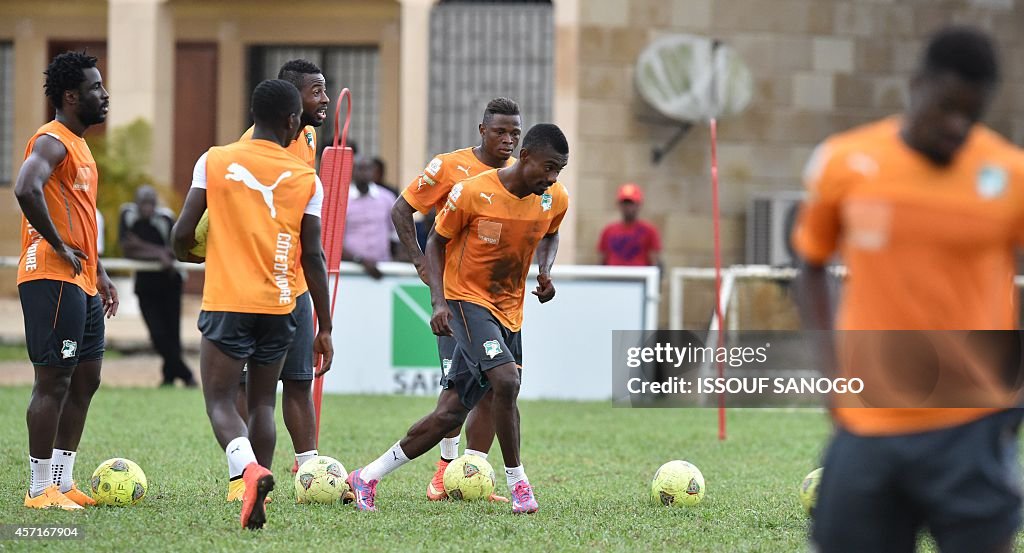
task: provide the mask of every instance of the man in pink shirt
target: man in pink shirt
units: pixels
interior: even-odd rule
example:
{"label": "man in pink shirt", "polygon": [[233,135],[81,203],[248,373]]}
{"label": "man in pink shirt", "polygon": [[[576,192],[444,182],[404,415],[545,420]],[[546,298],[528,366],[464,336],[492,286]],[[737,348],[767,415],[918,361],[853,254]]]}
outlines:
{"label": "man in pink shirt", "polygon": [[646,221],[638,219],[638,213],[643,200],[643,192],[636,184],[626,183],[619,188],[617,197],[623,221],[608,224],[602,232],[598,248],[602,256],[602,263],[606,265],[623,266],[660,266],[659,254],[661,249],[660,235],[656,227]]}
{"label": "man in pink shirt", "polygon": [[352,180],[349,191],[343,253],[343,259],[361,264],[368,275],[377,280],[382,276],[377,267],[377,263],[392,260],[392,248],[397,242],[397,235],[391,219],[391,208],[396,200],[395,194],[372,180],[375,168],[371,159],[364,156],[355,156]]}

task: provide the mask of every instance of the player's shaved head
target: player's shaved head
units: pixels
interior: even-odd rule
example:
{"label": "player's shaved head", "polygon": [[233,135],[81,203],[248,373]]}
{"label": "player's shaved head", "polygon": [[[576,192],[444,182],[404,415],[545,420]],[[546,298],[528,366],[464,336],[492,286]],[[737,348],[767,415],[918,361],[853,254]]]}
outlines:
{"label": "player's shaved head", "polygon": [[541,123],[530,128],[522,142],[522,148],[534,152],[549,148],[555,153],[564,156],[568,155],[569,151],[568,143],[564,134],[557,125],[546,123]]}
{"label": "player's shaved head", "polygon": [[520,116],[520,111],[519,105],[514,101],[505,97],[498,97],[488,102],[483,115],[482,123],[486,125],[494,115],[499,115]]}
{"label": "player's shaved head", "polygon": [[307,75],[319,75],[323,72],[318,66],[313,63],[303,59],[296,59],[286,62],[280,69],[277,78],[291,83],[297,88],[301,88],[304,84]]}
{"label": "player's shaved head", "polygon": [[921,59],[918,71],[924,75],[936,76],[946,73],[950,73],[967,82],[985,86],[995,85],[1000,79],[999,65],[995,47],[991,39],[982,31],[968,27],[952,26],[941,30],[931,37]]}
{"label": "player's shaved head", "polygon": [[999,67],[994,44],[984,32],[966,27],[948,27],[934,34],[925,48],[910,86],[910,99],[901,133],[906,143],[938,165],[949,164],[966,141],[972,128],[984,115],[990,104],[999,79]]}
{"label": "player's shaved head", "polygon": [[293,84],[285,80],[275,79],[263,81],[257,85],[252,95],[251,106],[252,116],[256,122],[266,124],[278,128],[292,114],[300,114],[302,109],[300,92]]}

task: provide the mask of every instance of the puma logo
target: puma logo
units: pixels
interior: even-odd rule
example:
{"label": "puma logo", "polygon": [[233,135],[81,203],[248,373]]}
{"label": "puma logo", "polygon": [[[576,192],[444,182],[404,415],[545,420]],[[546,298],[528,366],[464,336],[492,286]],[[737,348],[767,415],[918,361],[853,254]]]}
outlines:
{"label": "puma logo", "polygon": [[398,461],[397,454],[397,452],[393,450],[392,449],[392,453],[395,461]]}
{"label": "puma logo", "polygon": [[494,194],[493,192],[489,195],[483,193],[479,193],[481,197],[487,200],[490,205],[493,205],[492,198]]}
{"label": "puma logo", "polygon": [[457,169],[463,171],[468,179],[471,176],[468,168],[464,167],[461,165],[457,165]]}
{"label": "puma logo", "polygon": [[228,168],[228,172],[225,176],[226,179],[241,182],[249,188],[260,192],[264,201],[269,208],[271,217],[276,219],[276,209],[273,202],[273,191],[283,179],[291,176],[291,171],[284,171],[271,186],[267,186],[261,183],[244,167],[237,163],[231,163]]}

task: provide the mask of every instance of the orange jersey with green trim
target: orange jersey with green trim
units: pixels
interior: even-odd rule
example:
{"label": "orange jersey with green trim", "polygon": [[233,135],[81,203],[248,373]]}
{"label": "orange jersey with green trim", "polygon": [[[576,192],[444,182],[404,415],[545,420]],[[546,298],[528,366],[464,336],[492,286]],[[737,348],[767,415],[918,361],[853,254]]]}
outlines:
{"label": "orange jersey with green trim", "polygon": [[[803,205],[793,237],[794,246],[808,261],[823,264],[838,250],[849,271],[835,325],[840,330],[966,330],[1015,329],[1017,320],[1014,281],[1016,248],[1024,243],[1024,153],[984,126],[976,125],[949,166],[938,166],[905,144],[900,135],[900,119],[891,118],[831,137],[817,149],[804,176],[809,196]],[[917,432],[963,424],[989,414],[993,409],[918,409],[836,408],[835,418],[852,433],[878,435]]]}
{"label": "orange jersey with green trim", "polygon": [[275,143],[263,140],[249,140],[210,149],[206,159],[206,192],[210,226],[207,245],[206,270],[202,310],[249,313],[286,314],[293,310],[297,293],[296,270],[301,232],[301,222],[306,208],[316,191],[316,172]]}
{"label": "orange jersey with green trim", "polygon": [[[473,146],[435,156],[419,176],[410,183],[402,193],[402,197],[415,209],[422,214],[428,213],[433,206],[438,214],[443,209],[449,193],[456,183],[476,176],[493,168],[479,160],[473,152]],[[505,166],[511,166],[517,160],[511,156]]]}
{"label": "orange jersey with green trim", "polygon": [[[315,127],[307,125],[303,130],[299,137],[293,140],[285,150],[301,160],[312,168],[316,169],[317,137]],[[297,264],[296,277],[297,280],[296,291],[297,296],[305,293],[308,289],[301,264]],[[253,125],[238,140],[245,141],[251,140],[254,129]]]}
{"label": "orange jersey with green trim", "polygon": [[520,198],[510,193],[500,181],[495,170],[490,170],[453,186],[444,207],[439,213],[435,223],[435,232],[449,239],[444,274],[444,291],[446,299],[467,301],[486,307],[508,330],[517,331],[521,329],[526,279],[532,258],[541,239],[557,232],[568,207],[568,194],[561,182],[556,182],[542,196],[532,195]]}
{"label": "orange jersey with green trim", "polygon": [[25,153],[25,159],[29,158],[38,137],[48,135],[60,141],[67,151],[66,156],[54,169],[42,190],[48,213],[61,239],[68,245],[85,253],[88,258],[81,261],[82,272],[74,277],[72,267],[59,257],[53,248],[32,226],[22,214],[21,221],[21,252],[18,269],[17,283],[43,279],[63,281],[77,285],[90,296],[97,294],[97,269],[98,265],[96,206],[98,175],[95,161],[85,140],[71,131],[61,123],[55,120],[42,126],[28,142]]}

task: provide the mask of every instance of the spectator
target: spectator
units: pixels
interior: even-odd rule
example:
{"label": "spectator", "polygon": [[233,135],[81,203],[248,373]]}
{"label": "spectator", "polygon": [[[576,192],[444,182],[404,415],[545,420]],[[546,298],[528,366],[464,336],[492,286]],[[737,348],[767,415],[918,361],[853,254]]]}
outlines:
{"label": "spectator", "polygon": [[158,207],[158,198],[155,190],[149,185],[138,188],[134,203],[123,204],[120,211],[119,240],[125,256],[130,259],[158,261],[163,268],[158,271],[140,271],[136,273],[135,290],[144,320],[148,328],[153,345],[163,359],[163,386],[173,386],[175,380],[180,379],[186,387],[196,387],[196,382],[192,372],[183,360],[180,330],[183,283],[183,276],[174,267],[174,257],[170,243],[170,232],[175,220],[174,213],[165,207]]}
{"label": "spectator", "polygon": [[397,198],[398,192],[394,186],[394,185],[387,183],[385,178],[386,166],[382,158],[378,157],[373,157],[372,160],[374,166],[373,181],[383,187],[394,193]]}
{"label": "spectator", "polygon": [[375,279],[381,278],[382,274],[377,267],[377,263],[392,260],[392,248],[397,244],[397,235],[391,219],[391,208],[396,200],[396,195],[373,181],[374,165],[372,160],[364,156],[355,156],[352,179],[349,191],[349,200],[346,216],[346,226],[344,238],[343,259],[362,265],[367,274]]}
{"label": "spectator", "polygon": [[656,227],[646,221],[637,218],[643,199],[643,192],[637,184],[627,183],[620,187],[617,195],[622,221],[609,224],[602,232],[598,248],[602,256],[602,263],[606,265],[621,266],[661,266],[660,256],[661,244],[660,235]]}

